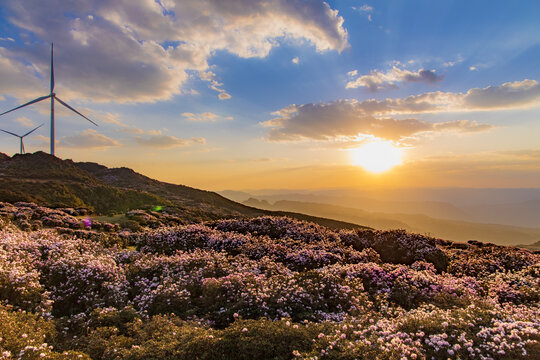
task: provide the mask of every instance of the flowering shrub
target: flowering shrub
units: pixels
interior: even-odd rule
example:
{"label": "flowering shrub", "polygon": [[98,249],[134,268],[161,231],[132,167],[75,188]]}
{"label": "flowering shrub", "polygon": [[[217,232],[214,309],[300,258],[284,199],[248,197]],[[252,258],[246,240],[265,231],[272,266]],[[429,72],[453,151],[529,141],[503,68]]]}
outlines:
{"label": "flowering shrub", "polygon": [[10,303],[19,307],[37,306],[38,298],[43,303],[42,297],[47,296],[46,303],[52,303],[52,310],[57,315],[64,315],[87,311],[97,307],[123,304],[127,293],[127,284],[123,269],[116,264],[111,252],[88,240],[65,239],[49,229],[31,233],[22,233],[5,230],[0,232],[0,286],[5,290],[0,294]]}
{"label": "flowering shrub", "polygon": [[40,304],[44,293],[44,289],[40,282],[40,272],[34,267],[36,257],[30,253],[23,250],[24,246],[16,246],[19,242],[18,234],[12,232],[0,231],[0,300],[14,305],[19,308],[29,310],[36,310]]}
{"label": "flowering shrub", "polygon": [[460,276],[466,275],[477,277],[483,277],[496,272],[512,271],[518,271],[531,265],[538,263],[538,255],[534,254],[527,250],[501,246],[484,244],[480,243],[480,245],[471,245],[465,250],[457,252],[452,258],[447,272]]}
{"label": "flowering shrub", "polygon": [[127,283],[123,269],[117,265],[112,256],[92,242],[88,241],[67,241],[45,244],[41,249],[43,259],[39,265],[45,288],[49,291],[54,302],[53,310],[56,315],[65,315],[88,311],[97,307],[114,306],[120,306],[125,303],[127,292]]}
{"label": "flowering shrub", "polygon": [[417,261],[424,261],[432,263],[438,271],[446,271],[448,264],[448,260],[446,254],[440,249],[436,245],[435,239],[416,234],[407,233],[405,230],[378,231],[359,229],[353,230],[341,231],[341,238],[344,243],[352,246],[356,249],[372,248],[379,253],[382,261],[397,264],[401,264],[410,265]]}
{"label": "flowering shrub", "polygon": [[[138,232],[108,231],[78,228],[69,222],[70,210],[59,211],[24,203],[12,205],[0,204],[0,215],[5,221],[0,232],[0,301],[6,305],[0,305],[0,358],[44,358],[141,359],[152,358],[175,359],[511,359],[526,358],[540,351],[540,255],[525,250],[481,244],[456,244],[398,231],[344,230],[337,232],[320,226],[286,218],[271,218],[219,220],[204,224],[167,226]],[[20,222],[42,221],[45,216],[62,222],[60,229],[22,230]],[[129,216],[148,225],[155,221],[147,212],[135,211]],[[161,222],[164,217],[150,214]]]}
{"label": "flowering shrub", "polygon": [[75,359],[90,360],[89,356],[81,352],[67,351],[61,353],[53,350],[53,346],[48,344],[54,339],[56,332],[54,322],[39,317],[35,315],[21,311],[14,311],[11,307],[0,306],[0,359],[38,359],[42,358],[53,359]]}

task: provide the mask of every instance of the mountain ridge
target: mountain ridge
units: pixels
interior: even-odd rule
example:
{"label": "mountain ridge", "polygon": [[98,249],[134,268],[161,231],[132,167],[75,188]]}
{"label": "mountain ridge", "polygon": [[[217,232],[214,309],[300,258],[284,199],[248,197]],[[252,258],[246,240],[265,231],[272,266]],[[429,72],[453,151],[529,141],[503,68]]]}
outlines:
{"label": "mountain ridge", "polygon": [[277,216],[287,216],[300,220],[310,221],[333,228],[365,228],[361,225],[290,212],[261,210],[235,202],[213,192],[159,181],[138,173],[126,167],[112,168],[93,162],[75,162],[70,159],[64,160],[40,151],[32,154],[17,154],[12,157],[0,155],[0,201],[11,202],[33,202],[52,207],[86,207],[99,214],[109,215],[125,213],[130,210],[162,206],[192,223],[229,217],[254,217],[266,215]]}

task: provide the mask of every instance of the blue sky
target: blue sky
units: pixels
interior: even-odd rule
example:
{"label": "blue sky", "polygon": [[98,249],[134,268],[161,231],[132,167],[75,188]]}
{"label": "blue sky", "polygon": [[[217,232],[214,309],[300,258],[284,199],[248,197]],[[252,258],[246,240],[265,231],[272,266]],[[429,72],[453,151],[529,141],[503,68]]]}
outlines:
{"label": "blue sky", "polygon": [[[83,161],[95,161],[111,166],[129,166],[154,178],[210,189],[290,187],[301,188],[373,186],[420,186],[529,187],[540,182],[540,84],[540,4],[536,1],[331,1],[273,0],[264,2],[241,0],[189,2],[184,0],[120,1],[5,0],[0,8],[0,109],[6,110],[48,92],[50,42],[55,41],[56,94],[101,124],[97,129],[66,111],[59,111],[57,119],[57,156]],[[48,105],[41,103],[1,117],[0,128],[20,133],[42,123],[47,124],[25,141],[27,151],[48,150]],[[354,157],[354,150],[371,142],[385,142],[400,150],[403,161],[383,174],[371,174]],[[0,152],[11,154],[18,150],[17,139],[1,135]],[[384,154],[372,154],[384,162]]]}

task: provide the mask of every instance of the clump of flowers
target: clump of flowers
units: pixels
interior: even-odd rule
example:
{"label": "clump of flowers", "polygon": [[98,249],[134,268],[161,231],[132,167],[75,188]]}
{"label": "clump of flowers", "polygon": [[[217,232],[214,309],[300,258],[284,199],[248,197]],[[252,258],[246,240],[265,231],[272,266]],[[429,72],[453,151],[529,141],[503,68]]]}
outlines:
{"label": "clump of flowers", "polygon": [[[84,229],[69,226],[70,210],[42,209],[34,204],[21,203],[16,206],[0,204],[0,215],[7,220],[0,232],[0,303],[0,358],[131,359],[161,358],[168,359],[448,359],[524,359],[540,350],[540,255],[525,250],[481,244],[455,244],[399,231],[343,230],[335,231],[313,224],[281,217],[219,220],[203,224],[181,225],[176,221],[169,226],[132,232],[106,232]],[[60,229],[22,230],[17,221],[42,221],[43,216],[63,222]],[[130,217],[152,224],[147,211],[136,211]],[[149,214],[162,223],[165,214]]]}

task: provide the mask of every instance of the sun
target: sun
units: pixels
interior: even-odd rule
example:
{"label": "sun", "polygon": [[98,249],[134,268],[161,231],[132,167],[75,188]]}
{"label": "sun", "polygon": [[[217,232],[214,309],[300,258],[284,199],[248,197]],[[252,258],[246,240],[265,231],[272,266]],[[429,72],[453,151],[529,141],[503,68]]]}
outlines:
{"label": "sun", "polygon": [[357,148],[351,150],[351,154],[352,164],[362,167],[368,171],[374,173],[381,173],[386,171],[397,165],[401,164],[403,152],[401,148],[394,146],[391,142],[382,140],[375,140]]}

